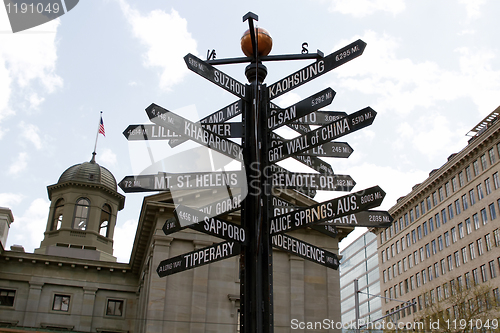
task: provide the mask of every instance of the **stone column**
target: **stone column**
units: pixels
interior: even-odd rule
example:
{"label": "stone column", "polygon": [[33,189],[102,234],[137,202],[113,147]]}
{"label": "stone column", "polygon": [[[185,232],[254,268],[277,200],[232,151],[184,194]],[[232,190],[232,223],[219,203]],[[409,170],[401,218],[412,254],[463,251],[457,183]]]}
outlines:
{"label": "stone column", "polygon": [[[290,305],[290,314],[291,320],[295,319],[302,323],[305,319],[305,292],[304,283],[305,276],[304,271],[305,267],[304,259],[290,254],[290,286],[291,290]],[[297,329],[293,331],[300,333],[300,332],[304,333],[304,330]]]}
{"label": "stone column", "polygon": [[37,327],[38,325],[37,321],[39,308],[39,304],[42,290],[44,283],[36,281],[29,281],[29,291],[25,313],[24,321],[22,326],[27,327]]}
{"label": "stone column", "polygon": [[[94,308],[96,293],[98,289],[89,287],[84,287],[83,294],[83,299],[81,317],[79,330],[86,332],[92,332],[92,325]],[[105,303],[105,308],[107,305]]]}

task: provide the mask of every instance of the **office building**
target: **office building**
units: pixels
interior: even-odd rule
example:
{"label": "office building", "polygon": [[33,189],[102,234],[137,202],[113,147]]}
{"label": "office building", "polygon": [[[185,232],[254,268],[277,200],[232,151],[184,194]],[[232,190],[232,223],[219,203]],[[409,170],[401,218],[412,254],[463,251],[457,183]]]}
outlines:
{"label": "office building", "polygon": [[379,296],[380,292],[380,286],[378,260],[377,245],[377,236],[369,231],[367,231],[345,248],[341,253],[342,256],[340,268],[341,304],[341,316],[343,324],[351,323],[355,321],[355,308],[354,279],[358,279],[359,301],[359,318],[366,322],[375,320],[382,317],[382,302]]}
{"label": "office building", "polygon": [[[399,199],[389,211],[395,220],[390,228],[377,230],[381,286],[381,295],[394,300],[383,300],[382,305],[382,313],[389,314],[404,308],[393,316],[394,320],[409,322],[422,316],[431,305],[445,300],[460,287],[469,289],[476,285],[488,286],[487,294],[498,300],[500,283],[500,256],[499,252],[500,240],[500,219],[498,215],[500,211],[500,134],[499,107],[470,131],[471,138],[465,148],[449,157],[446,163],[439,168],[431,171],[428,178],[421,183],[414,186],[409,194]],[[449,318],[458,318],[457,307],[452,305],[444,310]],[[470,307],[481,306],[481,300],[470,300]],[[407,308],[404,302],[416,304]]]}

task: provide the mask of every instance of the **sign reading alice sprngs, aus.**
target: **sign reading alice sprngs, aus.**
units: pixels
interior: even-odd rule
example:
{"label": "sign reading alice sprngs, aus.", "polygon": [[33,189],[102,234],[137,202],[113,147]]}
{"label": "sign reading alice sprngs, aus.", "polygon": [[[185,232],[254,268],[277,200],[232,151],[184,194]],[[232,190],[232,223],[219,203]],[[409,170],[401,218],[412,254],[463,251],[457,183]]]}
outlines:
{"label": "sign reading alice sprngs, aus.", "polygon": [[50,21],[59,17],[65,14],[72,9],[78,4],[79,0],[37,0],[33,1],[27,0],[3,0],[13,33],[32,28]]}

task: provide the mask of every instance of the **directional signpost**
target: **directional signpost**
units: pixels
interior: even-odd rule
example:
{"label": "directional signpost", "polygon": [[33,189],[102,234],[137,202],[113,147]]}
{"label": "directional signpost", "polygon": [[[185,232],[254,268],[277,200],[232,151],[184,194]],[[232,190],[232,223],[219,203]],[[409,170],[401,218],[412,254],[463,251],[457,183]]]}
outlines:
{"label": "directional signpost", "polygon": [[[201,206],[177,204],[172,217],[166,220],[162,229],[166,236],[189,228],[224,240],[208,247],[163,260],[157,268],[158,276],[163,277],[240,255],[240,333],[273,333],[273,262],[272,247],[282,250],[332,269],[338,269],[339,260],[336,254],[291,236],[287,232],[309,228],[332,237],[337,237],[337,227],[387,227],[393,222],[388,212],[368,210],[381,205],[386,193],[376,186],[305,207],[299,207],[273,194],[282,191],[296,191],[312,197],[318,190],[350,192],[356,183],[350,176],[335,174],[331,166],[319,157],[349,158],[354,149],[345,142],[332,141],[372,124],[377,114],[370,106],[350,114],[339,111],[324,111],[318,110],[332,103],[336,91],[329,87],[286,108],[278,107],[272,100],[360,56],[364,51],[367,43],[358,40],[326,56],[321,53],[275,56],[257,53],[258,42],[254,27],[255,14],[249,12],[242,21],[248,21],[251,44],[250,57],[204,61],[189,53],[184,58],[187,68],[235,96],[238,100],[194,123],[156,104],[147,107],[146,112],[152,124],[130,125],[123,133],[127,140],[168,140],[171,148],[189,140],[207,147],[243,164],[243,171],[209,172],[126,176],[118,185],[127,193],[136,192],[179,190],[197,190],[227,188],[230,197],[214,200]],[[267,86],[263,82],[268,72],[262,61],[315,59],[315,62]],[[245,71],[249,84],[244,84],[217,69],[213,64],[249,63]],[[275,163],[293,157],[319,173],[300,173],[292,172]],[[273,131],[285,125],[300,135],[288,141]],[[241,223],[231,222],[225,215],[240,209]],[[241,115],[241,123],[226,122],[237,115]],[[228,190],[247,186],[248,192]],[[229,138],[241,138],[240,146]]]}

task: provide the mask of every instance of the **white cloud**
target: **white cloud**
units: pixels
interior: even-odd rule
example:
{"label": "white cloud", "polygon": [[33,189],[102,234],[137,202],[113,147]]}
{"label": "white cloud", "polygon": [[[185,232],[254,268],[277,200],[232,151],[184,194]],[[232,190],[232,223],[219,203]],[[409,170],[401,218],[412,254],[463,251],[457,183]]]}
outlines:
{"label": "white cloud", "polygon": [[347,15],[351,15],[357,18],[365,17],[379,11],[387,12],[393,15],[397,15],[406,9],[405,0],[331,0],[331,4],[328,9],[332,12],[338,12]]}
{"label": "white cloud", "polygon": [[97,160],[101,165],[106,166],[115,165],[117,161],[117,157],[116,155],[111,149],[107,148],[106,148],[98,155],[100,155],[97,159]]}
{"label": "white cloud", "polygon": [[137,222],[133,220],[128,220],[122,225],[116,225],[113,240],[114,238],[114,251],[113,253],[116,258],[118,262],[123,262],[128,263],[129,261],[132,248],[137,227]]}
{"label": "white cloud", "polygon": [[[0,92],[0,121],[7,116],[13,115],[16,111],[9,107],[9,103],[12,96],[12,92],[14,87],[19,96],[22,96],[31,108],[37,108],[44,99],[37,93],[33,93],[33,85],[37,84],[43,88],[46,93],[51,93],[63,85],[63,81],[55,72],[57,57],[56,33],[60,22],[59,18],[37,27],[32,28],[24,32],[14,34],[6,33],[0,34]],[[0,10],[0,28],[4,31],[10,30],[9,21],[6,12]]]}
{"label": "white cloud", "polygon": [[0,193],[0,206],[3,207],[10,208],[12,211],[12,207],[18,204],[23,200],[24,196],[24,195],[12,193]]}
{"label": "white cloud", "polygon": [[46,199],[38,198],[33,200],[28,209],[20,216],[13,210],[14,222],[11,226],[7,243],[11,245],[16,244],[23,245],[27,253],[28,252],[33,252],[34,248],[38,248],[43,239],[46,226],[50,203]]}
{"label": "white cloud", "polygon": [[20,152],[17,157],[9,168],[8,173],[12,175],[16,175],[26,169],[29,158],[28,154],[25,152]]}
{"label": "white cloud", "polygon": [[[491,64],[495,57],[494,53],[490,49],[473,50],[462,48],[456,50],[459,54],[459,69],[454,71],[440,68],[437,63],[429,61],[417,63],[407,58],[397,58],[397,51],[400,43],[397,39],[386,34],[381,35],[372,31],[368,31],[360,38],[368,44],[363,56],[355,59],[355,66],[349,63],[335,70],[341,79],[334,83],[352,90],[374,95],[377,99],[373,106],[375,110],[386,111],[392,111],[402,114],[407,114],[417,107],[432,108],[439,102],[448,102],[462,98],[470,98],[477,106],[479,111],[484,115],[488,114],[498,106],[497,93],[500,89],[500,72],[493,70]],[[344,46],[352,41],[342,41],[339,45]]]}
{"label": "white cloud", "polygon": [[487,0],[461,0],[459,1],[463,6],[464,4],[467,14],[468,21],[469,20],[475,20],[481,17],[481,6],[485,4]]}
{"label": "white cloud", "polygon": [[187,21],[180,16],[173,8],[169,14],[162,10],[156,10],[152,11],[146,16],[141,15],[137,10],[131,8],[130,5],[123,0],[119,0],[121,8],[127,20],[132,26],[134,36],[140,40],[142,44],[146,45],[147,51],[144,55],[144,65],[147,67],[160,67],[162,71],[160,78],[160,87],[168,91],[172,86],[181,81],[188,71],[183,59],[187,53],[192,53],[196,54],[197,43],[192,37],[187,28]]}
{"label": "white cloud", "polygon": [[21,130],[21,136],[34,146],[39,151],[42,147],[42,141],[39,134],[39,128],[35,125],[31,124],[27,124],[23,121],[21,121],[19,125],[19,127]]}

